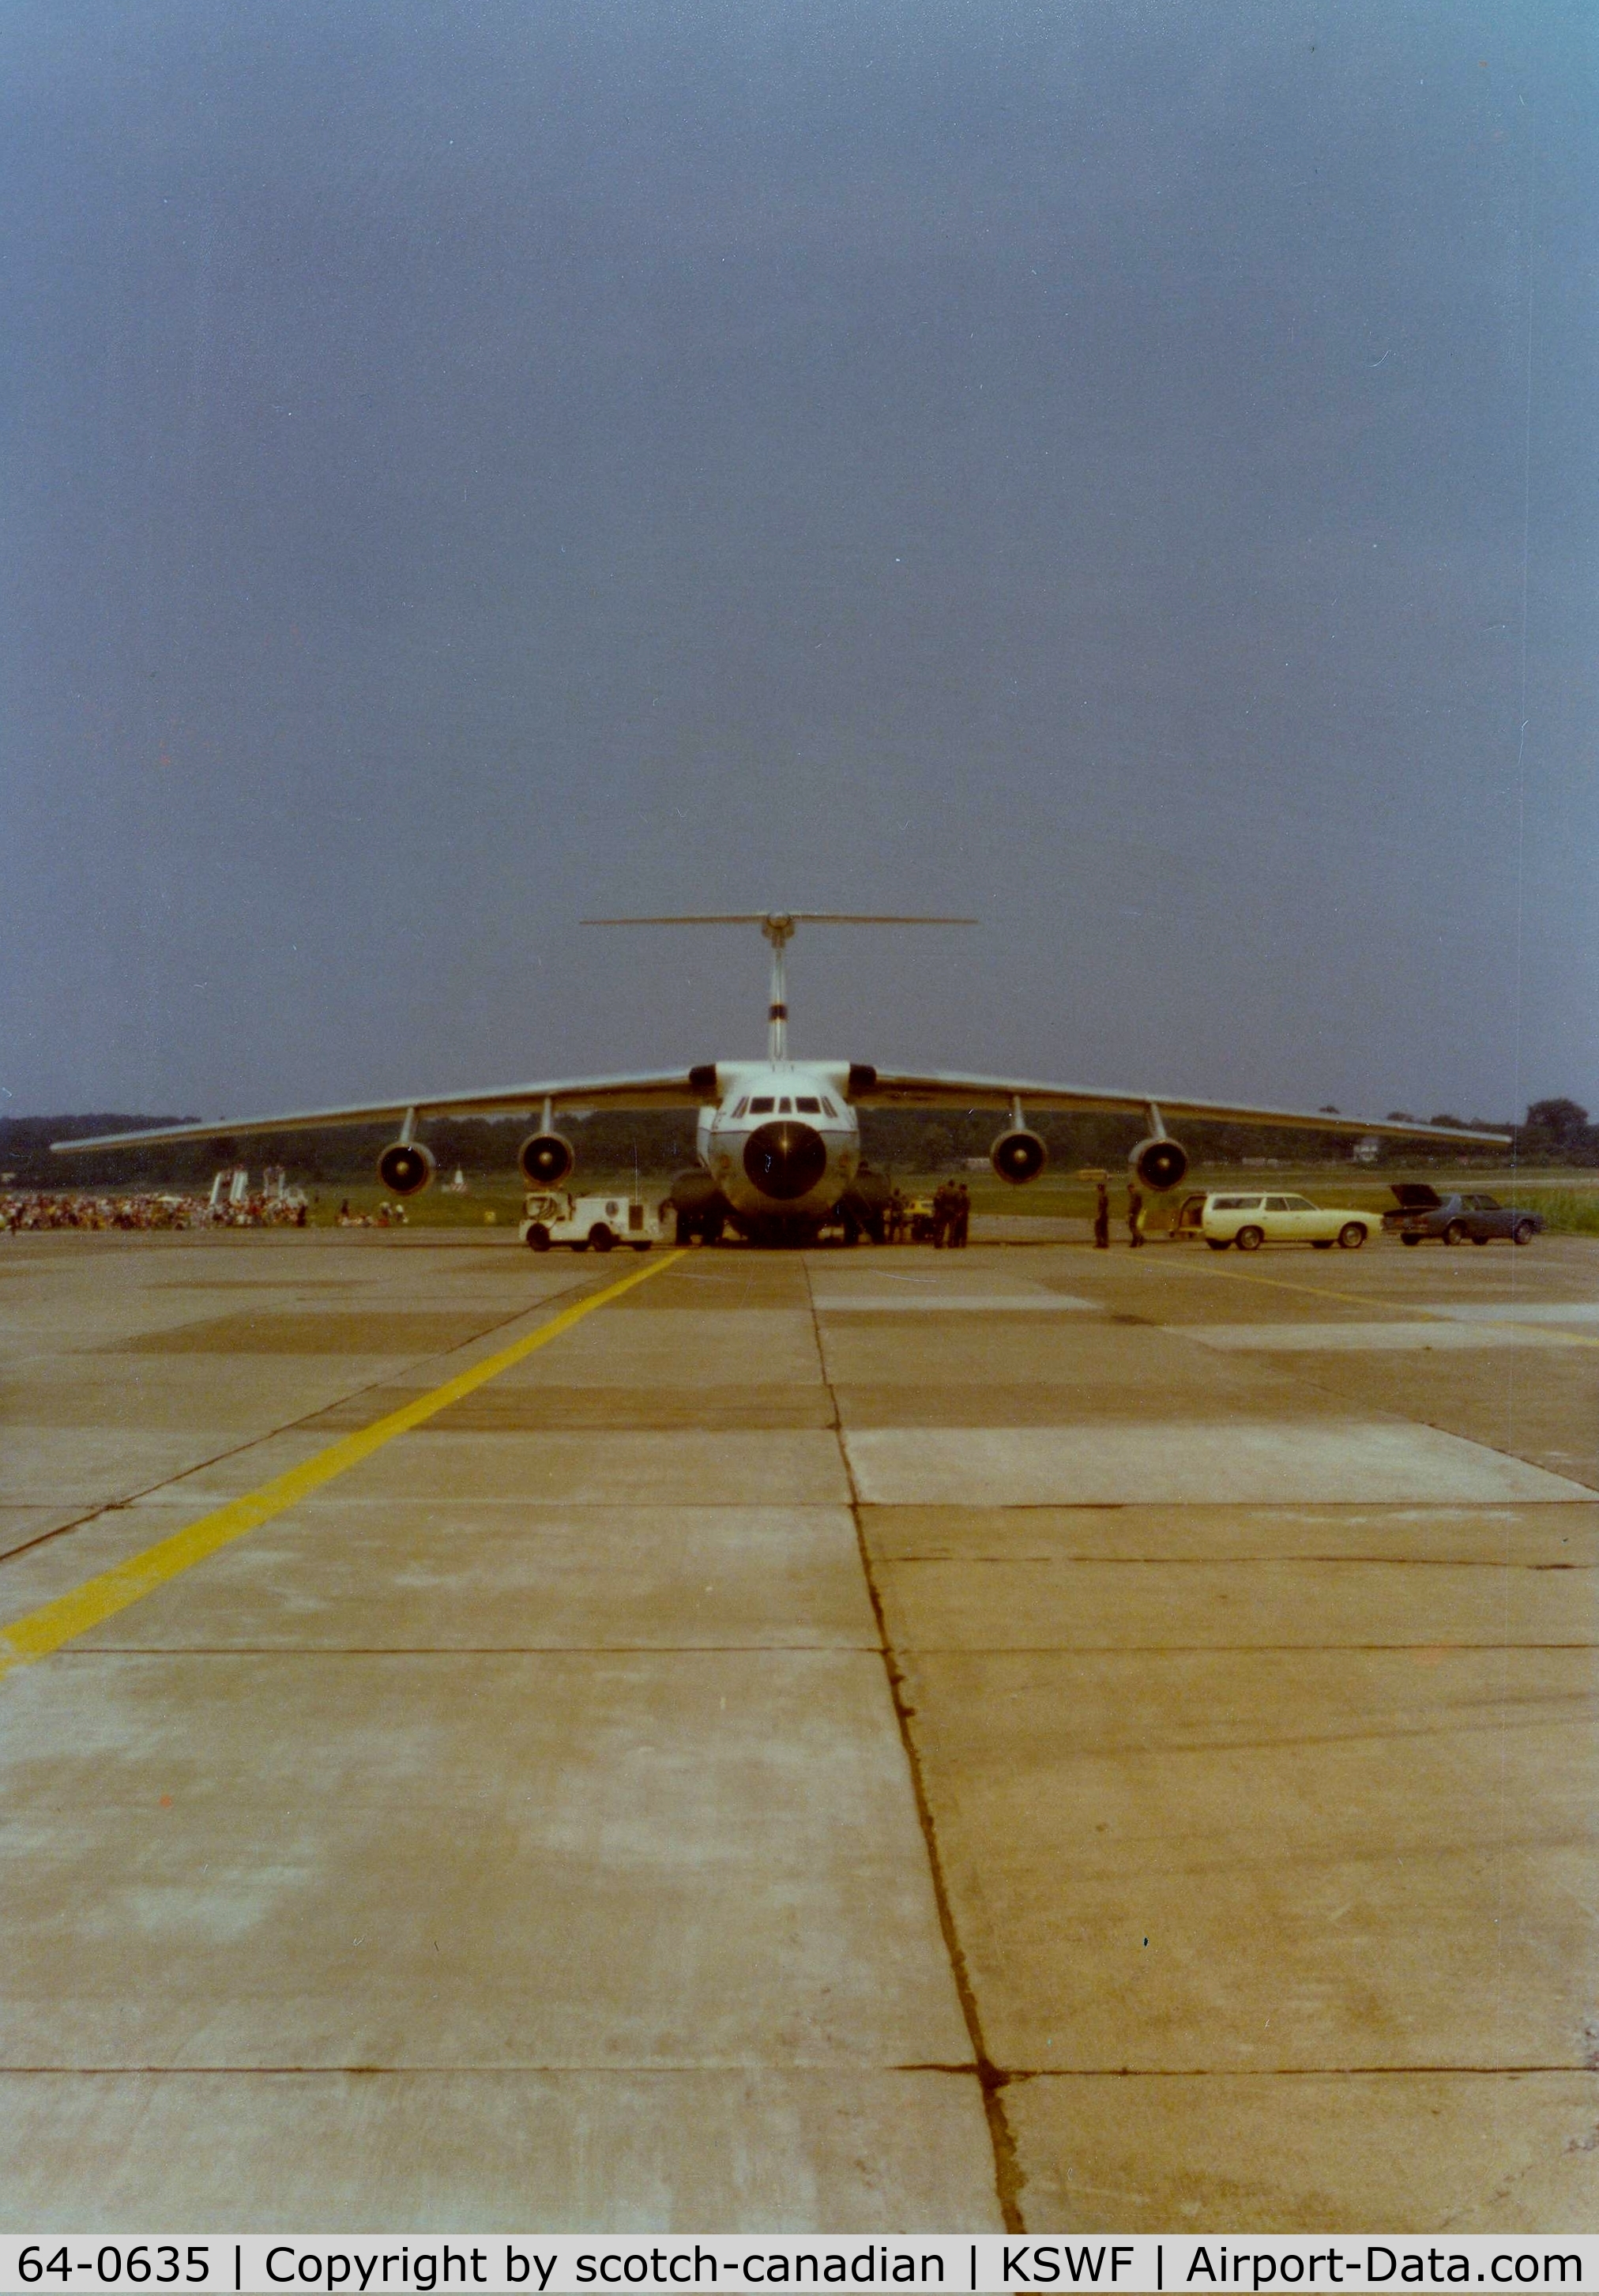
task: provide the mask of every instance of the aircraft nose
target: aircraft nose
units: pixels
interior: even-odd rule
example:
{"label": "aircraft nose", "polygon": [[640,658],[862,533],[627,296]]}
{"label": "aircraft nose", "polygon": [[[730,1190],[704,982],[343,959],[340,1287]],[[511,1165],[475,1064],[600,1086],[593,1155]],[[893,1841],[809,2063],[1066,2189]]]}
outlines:
{"label": "aircraft nose", "polygon": [[744,1169],[751,1183],[766,1195],[777,1201],[791,1201],[804,1195],[821,1179],[826,1168],[827,1150],[819,1134],[808,1125],[788,1119],[760,1126],[747,1140],[743,1155]]}

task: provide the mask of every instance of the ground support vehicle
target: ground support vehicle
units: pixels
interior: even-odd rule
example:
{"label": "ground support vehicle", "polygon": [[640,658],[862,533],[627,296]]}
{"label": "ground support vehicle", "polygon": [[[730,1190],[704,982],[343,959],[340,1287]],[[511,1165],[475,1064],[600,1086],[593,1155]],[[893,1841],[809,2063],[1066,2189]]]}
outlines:
{"label": "ground support vehicle", "polygon": [[526,1194],[519,1233],[523,1242],[537,1252],[562,1244],[579,1252],[592,1248],[603,1252],[624,1243],[639,1251],[647,1250],[660,1235],[660,1218],[639,1199],[621,1196],[575,1196],[559,1191],[535,1191]]}
{"label": "ground support vehicle", "polygon": [[1383,1213],[1383,1229],[1398,1234],[1401,1242],[1411,1247],[1431,1238],[1452,1246],[1505,1239],[1524,1246],[1546,1225],[1542,1216],[1521,1208],[1503,1206],[1493,1195],[1479,1193],[1443,1194],[1426,1183],[1391,1183],[1398,1209]]}
{"label": "ground support vehicle", "polygon": [[1382,1215],[1350,1209],[1320,1207],[1300,1194],[1285,1193],[1249,1193],[1227,1191],[1207,1193],[1199,1227],[1210,1249],[1223,1250],[1234,1245],[1244,1251],[1258,1250],[1267,1243],[1306,1243],[1316,1249],[1331,1249],[1334,1243],[1346,1250],[1361,1248],[1371,1235],[1382,1232]]}

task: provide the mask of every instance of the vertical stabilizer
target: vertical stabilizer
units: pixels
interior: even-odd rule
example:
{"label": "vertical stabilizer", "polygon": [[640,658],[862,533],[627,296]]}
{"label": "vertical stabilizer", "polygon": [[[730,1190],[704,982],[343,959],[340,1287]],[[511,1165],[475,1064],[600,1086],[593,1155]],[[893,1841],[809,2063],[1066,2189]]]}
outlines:
{"label": "vertical stabilizer", "polygon": [[785,949],[799,922],[863,925],[973,925],[980,921],[969,917],[797,912],[790,913],[733,913],[583,919],[584,926],[757,924],[773,949],[768,1013],[768,1057],[775,1062],[788,1059]]}

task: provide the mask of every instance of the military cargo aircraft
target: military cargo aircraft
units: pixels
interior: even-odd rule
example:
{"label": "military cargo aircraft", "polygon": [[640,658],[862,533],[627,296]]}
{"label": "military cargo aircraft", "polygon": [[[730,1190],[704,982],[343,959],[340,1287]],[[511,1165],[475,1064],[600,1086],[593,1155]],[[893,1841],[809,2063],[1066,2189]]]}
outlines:
{"label": "military cargo aircraft", "polygon": [[1128,1153],[1131,1171],[1146,1188],[1161,1193],[1181,1184],[1189,1155],[1168,1130],[1167,1119],[1283,1127],[1349,1136],[1390,1136],[1508,1146],[1503,1134],[1190,1099],[1179,1095],[937,1071],[919,1072],[849,1059],[791,1060],[789,1051],[784,954],[798,925],[970,925],[975,919],[782,912],[583,920],[596,926],[758,925],[773,953],[765,1060],[721,1060],[644,1075],[520,1083],[483,1091],[400,1095],[390,1101],[215,1124],[187,1125],[53,1143],[58,1155],[394,1119],[399,1133],[376,1160],[381,1185],[398,1197],[415,1196],[433,1179],[434,1160],[416,1132],[429,1116],[538,1111],[537,1128],[522,1142],[518,1161],[530,1188],[557,1188],[575,1169],[575,1149],[557,1128],[561,1112],[696,1107],[698,1168],[676,1180],[671,1196],[680,1240],[718,1241],[727,1227],[757,1244],[791,1245],[813,1242],[824,1225],[872,1228],[880,1215],[883,1183],[861,1167],[860,1109],[996,1110],[1004,1120],[988,1152],[996,1175],[1018,1188],[1038,1177],[1048,1151],[1029,1118],[1057,1112],[1125,1112],[1143,1117],[1147,1131]]}

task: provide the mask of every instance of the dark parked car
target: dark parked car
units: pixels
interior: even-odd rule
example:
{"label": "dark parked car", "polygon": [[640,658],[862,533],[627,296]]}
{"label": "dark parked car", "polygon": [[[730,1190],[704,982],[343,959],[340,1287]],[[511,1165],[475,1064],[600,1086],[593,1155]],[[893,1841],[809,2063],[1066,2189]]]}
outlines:
{"label": "dark parked car", "polygon": [[1398,1209],[1383,1213],[1383,1228],[1390,1233],[1397,1232],[1402,1243],[1414,1246],[1427,1238],[1440,1239],[1447,1244],[1483,1243],[1500,1238],[1524,1246],[1546,1226],[1542,1216],[1519,1208],[1503,1206],[1495,1196],[1480,1193],[1440,1194],[1429,1183],[1399,1183],[1391,1186]]}

